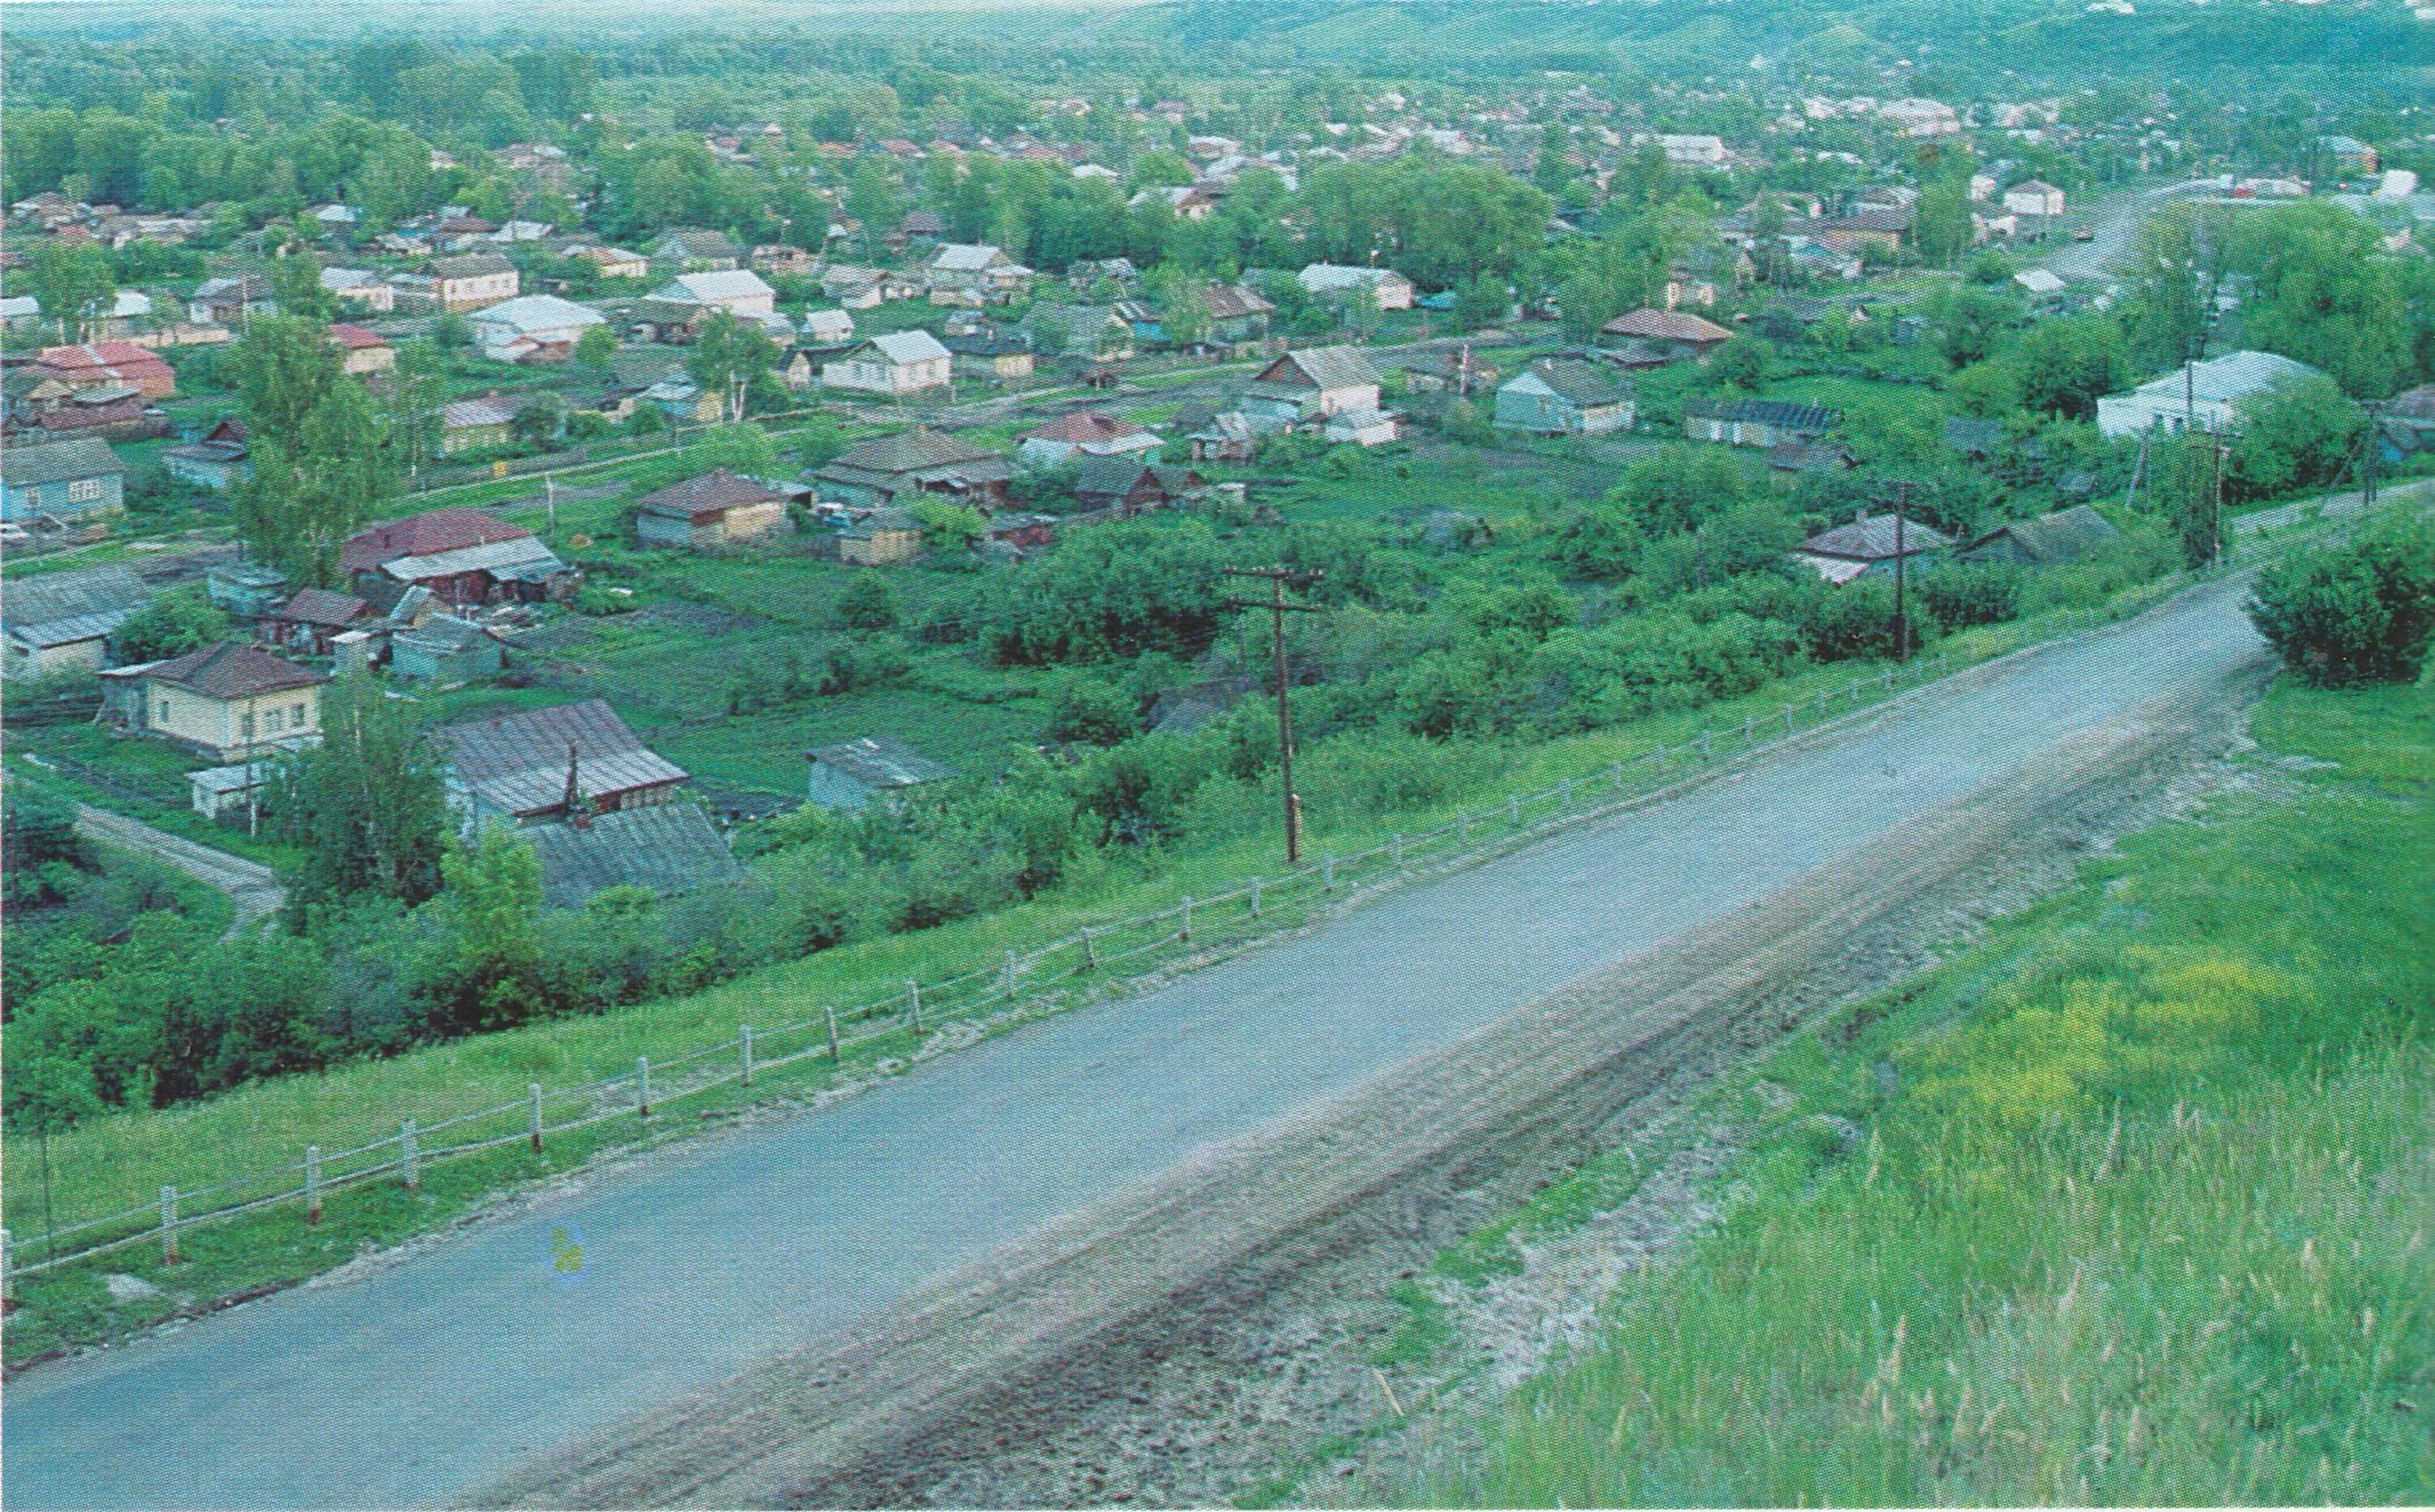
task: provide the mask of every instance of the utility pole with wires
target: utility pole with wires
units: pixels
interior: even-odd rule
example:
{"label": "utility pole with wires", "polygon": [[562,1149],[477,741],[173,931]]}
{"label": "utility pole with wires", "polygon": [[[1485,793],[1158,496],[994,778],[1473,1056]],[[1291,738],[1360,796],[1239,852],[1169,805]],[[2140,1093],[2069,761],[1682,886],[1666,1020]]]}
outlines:
{"label": "utility pole with wires", "polygon": [[1303,806],[1294,785],[1292,763],[1294,747],[1289,707],[1290,685],[1283,628],[1286,612],[1324,613],[1323,607],[1288,603],[1284,595],[1288,587],[1303,591],[1324,576],[1318,571],[1301,571],[1281,567],[1222,569],[1227,576],[1265,579],[1270,586],[1267,599],[1226,599],[1225,606],[1235,610],[1266,609],[1271,612],[1274,674],[1277,685],[1280,765],[1287,867],[1299,866]]}
{"label": "utility pole with wires", "polygon": [[1894,517],[1894,588],[1893,625],[1898,661],[1908,662],[1910,640],[1906,606],[1907,593],[1907,518],[1909,508],[1912,482],[1897,479],[1890,504]]}

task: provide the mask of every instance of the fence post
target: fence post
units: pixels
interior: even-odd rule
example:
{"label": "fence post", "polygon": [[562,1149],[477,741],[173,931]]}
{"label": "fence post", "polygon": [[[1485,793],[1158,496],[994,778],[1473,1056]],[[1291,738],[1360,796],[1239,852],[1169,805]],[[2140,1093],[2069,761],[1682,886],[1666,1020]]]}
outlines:
{"label": "fence post", "polygon": [[1655,748],[1654,754],[1658,772],[1662,775],[1667,770],[1668,759],[1667,749],[1664,744],[1660,743]]}
{"label": "fence post", "polygon": [[1521,827],[1521,801],[1518,794],[1511,794],[1507,801],[1509,826],[1517,830]]}
{"label": "fence post", "polygon": [[1703,728],[1698,736],[1701,762],[1706,765],[1713,762],[1712,733]]}
{"label": "fence post", "polygon": [[1251,917],[1257,919],[1261,914],[1262,880],[1255,875],[1251,881],[1249,886],[1249,909]]}
{"label": "fence post", "polygon": [[309,1144],[305,1153],[304,1165],[304,1182],[307,1225],[318,1224],[322,1218],[321,1174],[321,1153],[319,1144]]}
{"label": "fence post", "polygon": [[1570,814],[1572,805],[1574,780],[1566,778],[1559,785],[1559,795],[1560,812]]}
{"label": "fence post", "polygon": [[1625,765],[1619,760],[1610,765],[1608,772],[1611,790],[1620,793],[1625,784]]}
{"label": "fence post", "polygon": [[649,1068],[648,1056],[638,1056],[636,1062],[638,1084],[638,1117],[647,1119],[651,1115],[650,1101]]}
{"label": "fence post", "polygon": [[1017,977],[1017,960],[1016,954],[1011,948],[1005,952],[1005,995],[1010,1001],[1015,996]]}
{"label": "fence post", "polygon": [[419,1189],[419,1153],[415,1121],[409,1117],[402,1122],[400,1140],[402,1176],[405,1186],[410,1190]]}
{"label": "fence post", "polygon": [[836,1012],[833,1006],[823,1006],[823,1011],[828,1047],[833,1065],[841,1063],[840,1045]]}
{"label": "fence post", "polygon": [[751,1026],[746,1024],[740,1026],[741,1085],[751,1087],[753,1074],[753,1032]]}
{"label": "fence post", "polygon": [[1192,935],[1193,901],[1189,895],[1183,895],[1181,902],[1179,937],[1180,941],[1189,944]]}
{"label": "fence post", "polygon": [[177,1235],[179,1224],[177,1187],[173,1184],[162,1186],[160,1196],[160,1207],[163,1256],[164,1264],[177,1264],[181,1259]]}
{"label": "fence post", "polygon": [[528,1083],[529,1113],[528,1138],[531,1150],[539,1154],[544,1149],[544,1096],[542,1085],[538,1082]]}
{"label": "fence post", "polygon": [[1754,714],[1746,713],[1743,736],[1746,747],[1754,740]]}
{"label": "fence post", "polygon": [[1096,951],[1093,933],[1089,926],[1084,926],[1080,933],[1083,951],[1083,971],[1088,971],[1097,970]]}
{"label": "fence post", "polygon": [[1399,831],[1392,834],[1392,854],[1393,864],[1399,870],[1404,865],[1404,834]]}
{"label": "fence post", "polygon": [[922,1031],[921,1007],[921,991],[918,979],[907,979],[907,984],[908,998],[911,1029],[918,1036]]}
{"label": "fence post", "polygon": [[1332,853],[1323,856],[1322,868],[1322,892],[1332,892],[1336,883],[1336,859]]}
{"label": "fence post", "polygon": [[13,1308],[13,1253],[9,1230],[0,1228],[0,1313]]}
{"label": "fence post", "polygon": [[1795,720],[1796,705],[1787,704],[1783,707],[1786,730],[1788,737],[1795,731]]}

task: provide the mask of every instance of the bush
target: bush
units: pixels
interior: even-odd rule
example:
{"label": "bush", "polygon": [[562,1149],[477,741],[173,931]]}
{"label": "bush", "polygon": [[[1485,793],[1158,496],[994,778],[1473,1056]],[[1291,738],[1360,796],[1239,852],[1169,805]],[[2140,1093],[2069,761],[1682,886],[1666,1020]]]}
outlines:
{"label": "bush", "polygon": [[1943,627],[1960,627],[2002,623],[2018,617],[2021,600],[2021,581],[2018,570],[2008,566],[1957,564],[1921,573],[1916,581],[1920,610]]}
{"label": "bush", "polygon": [[2262,574],[2248,608],[2253,622],[2294,671],[2313,685],[2329,687],[2413,680],[2421,674],[2435,629],[2435,525],[2416,520],[2381,526],[2355,544],[2297,552]]}

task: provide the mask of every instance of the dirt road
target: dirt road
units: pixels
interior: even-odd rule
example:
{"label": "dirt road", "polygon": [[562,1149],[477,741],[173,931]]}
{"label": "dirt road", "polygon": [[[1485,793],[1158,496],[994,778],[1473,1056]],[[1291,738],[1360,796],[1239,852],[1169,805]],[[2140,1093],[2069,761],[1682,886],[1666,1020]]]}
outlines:
{"label": "dirt road", "polygon": [[[117,1349],[38,1367],[12,1383],[4,1427],[9,1502],[23,1506],[386,1505],[466,1499],[513,1467],[819,1340],[825,1358],[869,1359],[873,1382],[931,1358],[880,1320],[911,1297],[971,1298],[924,1289],[1028,1236],[1105,1232],[1077,1215],[1177,1171],[1224,1172],[1207,1152],[1284,1125],[1318,1138],[1314,1110],[1381,1074],[1453,1045],[1571,983],[1682,936],[1635,1000],[1649,1011],[1718,973],[1682,977],[1697,962],[1747,971],[1787,936],[1699,944],[1720,920],[1789,918],[1766,901],[1839,859],[2176,690],[2215,695],[2256,667],[2260,647],[2224,580],[2116,630],[2026,656],[1731,781],[1466,871],[1411,886],[1333,924],[1184,978],[930,1063],[840,1106],[663,1151],[355,1280],[289,1292]],[[623,1494],[615,1488],[813,1485],[803,1444],[690,1439],[703,1418],[666,1424],[651,1456],[565,1461],[506,1485],[544,1501]],[[1201,1245],[1202,1265],[1110,1278],[1104,1294],[1121,1303],[1201,1276],[1236,1240],[1173,1207],[1176,1244]],[[1376,1166],[1315,1165],[1354,1183],[1481,1125],[1450,1116],[1442,1136],[1421,1107],[1418,1124],[1375,1125]],[[1265,1201],[1220,1212],[1267,1235],[1327,1205],[1321,1195]],[[1002,1263],[1031,1265],[1045,1254],[1036,1239]],[[817,1392],[815,1367],[786,1378]]]}
{"label": "dirt road", "polygon": [[153,858],[230,896],[235,912],[223,937],[233,937],[255,921],[283,908],[286,894],[268,867],[182,838],[128,816],[88,805],[78,805],[78,831],[91,838]]}

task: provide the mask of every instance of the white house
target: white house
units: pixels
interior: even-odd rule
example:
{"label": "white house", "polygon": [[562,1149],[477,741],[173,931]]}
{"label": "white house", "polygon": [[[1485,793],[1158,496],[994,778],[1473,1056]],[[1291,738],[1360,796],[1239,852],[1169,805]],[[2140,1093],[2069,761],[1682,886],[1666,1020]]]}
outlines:
{"label": "white house", "polygon": [[947,348],[927,332],[919,329],[871,336],[838,360],[822,365],[821,381],[825,387],[902,398],[949,385],[953,356]]}
{"label": "white house", "polygon": [[468,318],[471,330],[485,357],[505,362],[565,361],[587,330],[608,325],[599,311],[555,296],[542,294],[522,296],[474,313]]}
{"label": "white house", "polygon": [[803,345],[820,348],[839,346],[851,341],[855,335],[855,326],[851,313],[843,309],[808,311],[804,316],[800,334]]}
{"label": "white house", "polygon": [[1034,273],[1029,267],[1017,264],[999,247],[982,244],[947,244],[940,246],[924,270],[927,287],[933,302],[1005,302],[1017,297],[1028,284]]}
{"label": "white house", "polygon": [[1306,266],[1296,279],[1305,292],[1322,301],[1342,301],[1366,295],[1374,308],[1381,311],[1411,309],[1415,300],[1412,283],[1392,269],[1321,263]]}
{"label": "white house", "polygon": [[650,299],[675,304],[690,304],[726,311],[744,320],[774,314],[776,291],[751,269],[734,268],[681,274],[652,292]]}
{"label": "white house", "polygon": [[2049,220],[2064,212],[2065,197],[2062,189],[2039,180],[2032,179],[2013,185],[2005,191],[2002,201],[2005,209],[2014,215]]}
{"label": "white house", "polygon": [[2202,361],[2160,376],[2128,392],[2101,396],[2097,408],[2100,434],[2109,438],[2133,436],[2154,428],[2177,433],[2190,427],[2220,433],[2236,421],[2239,404],[2280,386],[2323,375],[2317,369],[2276,354],[2247,350]]}
{"label": "white house", "polygon": [[361,269],[324,267],[319,275],[321,287],[335,298],[360,311],[384,314],[394,311],[395,289],[376,274]]}

